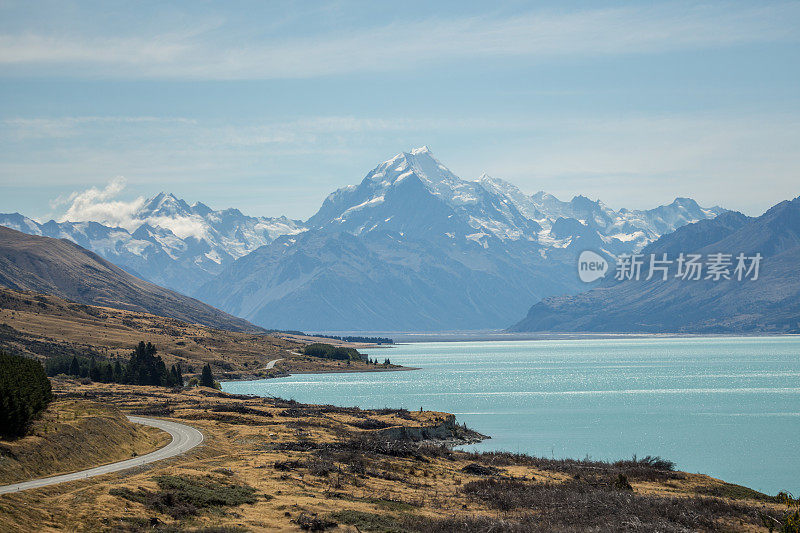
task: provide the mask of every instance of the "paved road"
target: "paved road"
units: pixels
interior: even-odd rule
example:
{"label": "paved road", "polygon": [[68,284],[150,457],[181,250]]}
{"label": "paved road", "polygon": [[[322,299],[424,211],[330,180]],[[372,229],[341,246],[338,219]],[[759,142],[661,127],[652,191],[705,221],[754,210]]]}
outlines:
{"label": "paved road", "polygon": [[272,369],[277,362],[284,360],[283,358],[279,358],[279,359],[272,360],[267,363],[265,367],[266,370]]}
{"label": "paved road", "polygon": [[0,486],[0,494],[9,493],[71,481],[78,480],[128,469],[179,455],[190,450],[203,442],[203,434],[193,427],[169,421],[133,416],[126,417],[132,422],[158,428],[171,434],[172,440],[169,444],[155,451],[142,456],[73,473],[28,481],[10,485]]}

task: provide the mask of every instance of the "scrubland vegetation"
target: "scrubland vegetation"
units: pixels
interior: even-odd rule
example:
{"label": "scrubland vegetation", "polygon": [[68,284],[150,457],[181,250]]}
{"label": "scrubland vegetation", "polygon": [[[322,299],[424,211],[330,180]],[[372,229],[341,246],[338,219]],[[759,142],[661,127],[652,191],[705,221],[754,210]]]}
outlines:
{"label": "scrubland vegetation", "polygon": [[781,499],[701,475],[681,472],[670,461],[656,457],[633,458],[614,462],[543,458],[503,452],[473,453],[451,449],[453,444],[481,438],[444,413],[302,404],[291,400],[231,395],[206,388],[176,389],[54,380],[57,402],[97,402],[142,415],[166,417],[195,426],[207,435],[206,443],[185,456],[126,474],[0,499],[0,529],[11,528],[32,518],[61,527],[105,531],[275,531],[325,530],[350,531],[474,532],[493,531],[532,532],[553,531],[769,531],[789,531],[794,509]]}

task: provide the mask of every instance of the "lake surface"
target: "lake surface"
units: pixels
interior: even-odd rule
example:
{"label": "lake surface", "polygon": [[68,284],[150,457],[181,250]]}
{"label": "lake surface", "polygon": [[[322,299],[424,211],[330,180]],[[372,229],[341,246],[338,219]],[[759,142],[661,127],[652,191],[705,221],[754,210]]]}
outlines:
{"label": "lake surface", "polygon": [[628,458],[634,455],[658,455],[675,461],[680,470],[704,473],[772,494],[784,489],[800,494],[800,337],[700,338],[659,338],[419,343],[367,350],[375,358],[422,369],[402,372],[298,375],[268,380],[223,383],[223,390],[234,393],[277,396],[309,403],[322,403],[369,408],[398,407],[443,411],[456,414],[459,421],[493,438],[469,449],[514,451],[544,456],[604,459]]}

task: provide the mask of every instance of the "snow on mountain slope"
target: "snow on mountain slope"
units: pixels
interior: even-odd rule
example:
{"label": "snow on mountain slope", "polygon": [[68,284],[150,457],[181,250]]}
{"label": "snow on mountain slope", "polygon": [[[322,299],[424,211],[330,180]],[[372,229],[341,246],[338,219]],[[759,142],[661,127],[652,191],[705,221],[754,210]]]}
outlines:
{"label": "snow on mountain slope", "polygon": [[299,233],[305,229],[300,222],[285,218],[248,217],[235,209],[216,211],[201,203],[190,205],[171,194],[160,193],[145,203],[134,215],[132,223],[126,228],[112,227],[96,222],[49,222],[42,224],[18,214],[0,214],[0,224],[26,233],[70,240],[92,251],[128,271],[149,281],[188,294],[220,272],[224,265],[272,241],[280,235]]}
{"label": "snow on mountain slope", "polygon": [[337,190],[326,199],[318,213],[307,222],[310,227],[320,227],[327,226],[355,234],[379,230],[392,221],[377,215],[386,208],[376,209],[384,203],[387,195],[401,187],[410,180],[419,182],[428,192],[448,207],[473,230],[472,235],[484,230],[502,239],[531,239],[539,228],[535,221],[523,215],[511,201],[488,190],[479,183],[460,179],[435,158],[426,146],[402,153],[384,162],[370,172],[358,186],[350,186]]}
{"label": "snow on mountain slope", "polygon": [[[511,183],[484,174],[475,181],[462,180],[436,159],[426,146],[398,155],[382,163],[370,172],[359,185],[353,185],[337,190],[328,197],[317,214],[308,221],[310,227],[332,227],[355,234],[379,230],[392,221],[380,218],[387,193],[409,179],[416,179],[433,195],[440,199],[474,230],[470,234],[490,233],[502,240],[523,240],[534,241],[547,248],[566,248],[579,236],[595,239],[609,255],[638,251],[661,235],[686,224],[713,217],[725,210],[718,207],[703,209],[689,198],[678,198],[671,204],[644,211],[623,209],[615,211],[599,201],[593,201],[583,196],[576,196],[568,203],[542,191],[528,197]],[[580,225],[573,225],[574,232],[569,234],[553,234],[553,226],[560,219],[574,219]]]}

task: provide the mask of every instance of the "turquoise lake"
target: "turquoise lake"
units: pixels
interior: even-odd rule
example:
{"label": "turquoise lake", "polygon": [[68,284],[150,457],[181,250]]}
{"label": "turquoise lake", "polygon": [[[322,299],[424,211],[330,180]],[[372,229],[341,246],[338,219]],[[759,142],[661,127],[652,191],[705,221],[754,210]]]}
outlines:
{"label": "turquoise lake", "polygon": [[226,392],[283,397],[309,403],[323,403],[366,408],[399,407],[451,412],[463,423],[493,438],[468,448],[479,450],[506,450],[544,456],[604,459],[657,455],[673,460],[681,470],[703,473],[772,494],[785,490],[800,494],[800,338],[796,337],[649,338],[417,343],[367,350],[372,357],[422,369],[414,371],[335,374],[307,374],[267,380],[222,383]]}

